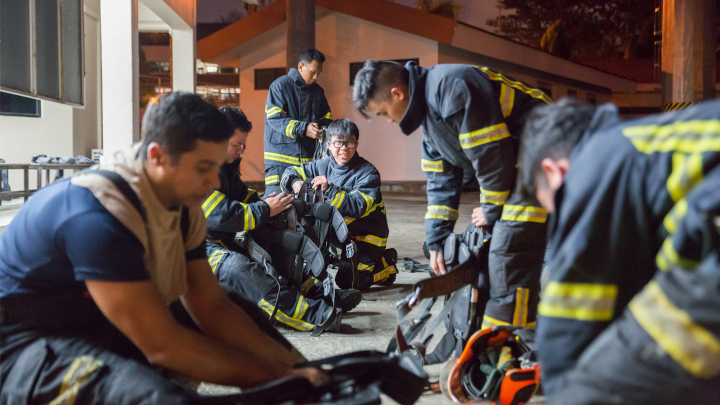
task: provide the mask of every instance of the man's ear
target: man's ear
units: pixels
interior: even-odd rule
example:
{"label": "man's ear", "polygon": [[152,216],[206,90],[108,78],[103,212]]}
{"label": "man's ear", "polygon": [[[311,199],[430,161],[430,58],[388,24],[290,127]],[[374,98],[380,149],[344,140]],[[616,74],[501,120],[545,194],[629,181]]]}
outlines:
{"label": "man's ear", "polygon": [[301,69],[301,68],[305,65],[301,62],[300,63],[299,61],[298,66],[297,68],[299,72]]}
{"label": "man's ear", "polygon": [[390,89],[391,94],[391,98],[394,100],[404,100],[406,97],[405,93],[402,88],[398,87],[394,87]]}
{"label": "man's ear", "polygon": [[169,156],[165,150],[156,142],[153,142],[148,145],[147,152],[147,160],[156,166],[162,166],[169,162]]}
{"label": "man's ear", "polygon": [[569,160],[565,158],[557,160],[550,158],[544,158],[541,162],[541,166],[545,174],[548,184],[553,190],[557,190],[562,184],[564,180],[564,177],[569,167]]}

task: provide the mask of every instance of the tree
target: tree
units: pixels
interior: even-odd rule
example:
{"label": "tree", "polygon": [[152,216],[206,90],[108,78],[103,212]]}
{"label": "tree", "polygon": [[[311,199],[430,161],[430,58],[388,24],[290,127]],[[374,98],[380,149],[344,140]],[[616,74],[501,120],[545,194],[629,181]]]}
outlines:
{"label": "tree", "polygon": [[[652,57],[654,0],[503,0],[502,6],[512,13],[501,16],[502,34],[514,40],[540,48],[562,57],[579,59],[602,57],[631,57],[635,56]],[[498,26],[497,19],[492,19],[487,22],[492,26]]]}
{"label": "tree", "polygon": [[417,0],[417,9],[428,12],[445,17],[456,19],[457,15],[462,11],[462,6],[456,4],[454,0],[441,0],[434,3],[433,0]]}

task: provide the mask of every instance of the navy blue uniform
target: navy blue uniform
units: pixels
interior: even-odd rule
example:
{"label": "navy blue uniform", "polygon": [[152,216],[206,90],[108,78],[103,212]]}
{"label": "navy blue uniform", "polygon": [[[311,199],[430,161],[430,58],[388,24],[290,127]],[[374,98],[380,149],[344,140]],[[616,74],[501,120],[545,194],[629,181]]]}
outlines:
{"label": "navy blue uniform", "polygon": [[[631,299],[650,281],[658,268],[666,270],[683,261],[677,246],[665,241],[668,232],[675,232],[688,209],[685,197],[720,161],[720,132],[717,119],[720,114],[720,102],[708,102],[686,110],[624,122],[619,121],[615,107],[606,104],[597,110],[584,137],[571,153],[571,164],[563,184],[555,197],[556,214],[550,228],[548,263],[549,281],[539,308],[537,342],[546,392],[552,394],[560,380],[575,364],[588,347],[626,308]],[[635,313],[641,325],[645,317]]]}
{"label": "navy blue uniform", "polygon": [[265,110],[264,155],[266,191],[266,195],[275,192],[280,193],[280,178],[287,166],[297,166],[312,161],[318,141],[306,136],[306,128],[311,123],[316,123],[321,127],[325,127],[332,122],[332,114],[323,90],[316,82],[308,86],[296,68],[291,68],[288,74],[277,79],[271,85],[268,93]]}
{"label": "navy blue uniform", "polygon": [[490,283],[490,297],[483,320],[483,326],[502,325],[534,326],[539,292],[539,280],[545,248],[545,235],[547,212],[533,199],[525,199],[513,193],[516,171],[518,140],[523,128],[527,114],[536,106],[551,102],[549,98],[541,91],[485,68],[462,65],[439,65],[424,69],[410,62],[406,67],[409,72],[410,99],[408,108],[399,126],[407,136],[422,125],[424,136],[422,150],[422,168],[427,177],[428,209],[424,220],[428,246],[432,250],[439,250],[446,237],[452,232],[458,213],[464,170],[473,170],[480,185],[482,209],[488,224],[494,228],[489,257]]}
{"label": "navy blue uniform", "polygon": [[207,222],[207,253],[210,265],[221,285],[234,291],[256,304],[270,316],[277,305],[275,320],[286,326],[303,331],[311,331],[324,320],[325,311],[332,307],[324,299],[306,298],[306,294],[318,298],[312,293],[321,287],[316,278],[308,278],[299,290],[291,286],[279,286],[275,279],[266,272],[262,265],[250,259],[247,251],[236,243],[235,238],[237,232],[248,231],[264,226],[268,221],[270,213],[268,205],[259,198],[255,190],[249,189],[241,179],[238,170],[241,159],[237,159],[232,163],[222,165],[220,171],[221,189],[214,191],[202,205]]}
{"label": "navy blue uniform", "polygon": [[[329,187],[324,193],[324,198],[344,216],[349,231],[357,246],[358,268],[362,277],[369,281],[360,283],[366,288],[375,283],[385,283],[394,278],[397,271],[395,264],[397,258],[386,254],[389,231],[385,209],[380,190],[381,183],[380,174],[374,166],[356,153],[348,163],[341,165],[336,162],[332,156],[297,167],[290,167],[286,169],[281,180],[281,185],[285,191],[292,192],[292,184],[298,180],[302,181],[320,176],[326,176]],[[363,277],[370,273],[373,277]]]}

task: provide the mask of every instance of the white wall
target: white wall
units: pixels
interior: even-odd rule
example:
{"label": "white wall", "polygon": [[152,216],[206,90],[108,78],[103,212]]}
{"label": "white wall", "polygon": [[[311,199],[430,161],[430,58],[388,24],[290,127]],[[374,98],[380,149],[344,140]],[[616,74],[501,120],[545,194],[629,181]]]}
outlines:
{"label": "white wall", "polygon": [[[30,159],[34,155],[43,153],[49,156],[71,156],[73,152],[73,108],[62,104],[46,101],[41,101],[41,118],[0,116],[0,156],[8,163],[31,163]],[[10,184],[13,191],[22,190],[23,184],[23,170],[11,170],[9,174]],[[30,172],[30,189],[36,189],[36,173]]]}
{"label": "white wall", "polygon": [[[349,83],[349,63],[362,62],[368,59],[396,59],[419,58],[421,66],[430,66],[438,63],[438,48],[436,42],[346,15],[317,7],[316,34],[316,47],[327,57],[318,83],[324,88],[334,119],[348,118],[357,124],[361,133],[359,153],[377,167],[384,181],[403,181],[426,180],[420,165],[422,133],[418,131],[407,137],[402,134],[397,125],[392,125],[381,119],[368,121],[355,110],[352,100],[352,88]],[[284,23],[242,44],[240,64],[240,106],[252,121],[254,128],[249,139],[249,145],[241,168],[244,181],[262,181],[263,159],[264,105],[268,91],[254,91],[254,69],[260,68],[283,67],[285,58],[285,25]]]}

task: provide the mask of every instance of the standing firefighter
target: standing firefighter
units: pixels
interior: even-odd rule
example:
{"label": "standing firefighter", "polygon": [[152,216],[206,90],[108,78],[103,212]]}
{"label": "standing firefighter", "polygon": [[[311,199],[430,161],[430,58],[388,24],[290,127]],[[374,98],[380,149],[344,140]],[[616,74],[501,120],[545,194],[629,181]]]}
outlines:
{"label": "standing firefighter", "polygon": [[271,84],[268,94],[265,109],[264,153],[266,194],[281,192],[280,179],[288,166],[297,166],[312,161],[319,140],[322,136],[322,129],[332,122],[332,116],[323,89],[316,83],[326,57],[316,49],[309,48],[302,52],[297,69],[292,68],[288,74],[277,79]]}
{"label": "standing firefighter", "polygon": [[557,104],[539,108],[530,115],[523,139],[520,164],[522,190],[536,195],[545,207],[554,213],[549,235],[548,267],[549,281],[540,304],[536,346],[542,366],[544,391],[555,404],[629,404],[716,403],[720,393],[720,311],[718,254],[720,215],[720,101],[707,102],[682,111],[621,122],[615,107],[607,104],[598,108],[565,99]]}
{"label": "standing firefighter", "polygon": [[[240,109],[226,106],[220,109],[236,130],[229,141],[226,161],[220,168],[220,187],[210,195],[202,206],[208,223],[207,236],[207,255],[212,269],[221,285],[234,291],[253,302],[269,314],[274,314],[275,320],[285,326],[303,331],[311,331],[329,317],[333,310],[331,302],[322,295],[322,283],[310,276],[300,289],[290,285],[280,285],[276,279],[266,272],[261,264],[250,259],[248,251],[237,243],[235,238],[237,232],[249,231],[266,226],[270,218],[289,208],[294,197],[284,193],[272,194],[261,201],[254,189],[249,189],[241,179],[238,170],[252,124]],[[356,290],[343,290],[337,292],[338,305],[347,313],[361,301],[361,293]],[[338,327],[341,319],[336,319]]]}
{"label": "standing firefighter", "polygon": [[398,63],[368,60],[355,78],[354,99],[356,107],[364,114],[369,111],[399,125],[404,134],[409,135],[419,127],[423,128],[422,168],[427,177],[428,210],[424,219],[432,269],[439,274],[445,273],[442,243],[452,231],[458,216],[463,170],[473,170],[480,184],[481,205],[473,211],[472,221],[477,226],[494,226],[489,259],[490,281],[490,297],[483,320],[483,327],[498,325],[534,326],[539,292],[539,281],[545,247],[546,212],[534,198],[527,200],[512,192],[515,183],[518,139],[529,111],[536,106],[551,102],[544,93],[488,69],[464,65],[439,65],[424,69],[411,62],[404,67]]}

